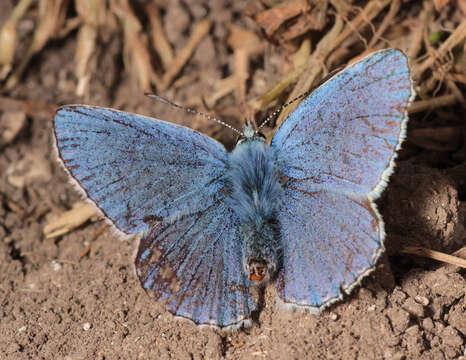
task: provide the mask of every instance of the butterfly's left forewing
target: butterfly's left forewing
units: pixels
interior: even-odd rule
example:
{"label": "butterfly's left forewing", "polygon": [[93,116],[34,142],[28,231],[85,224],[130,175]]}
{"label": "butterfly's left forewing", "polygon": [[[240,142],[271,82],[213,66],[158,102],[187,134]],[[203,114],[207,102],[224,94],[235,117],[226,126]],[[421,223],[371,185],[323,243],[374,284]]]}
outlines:
{"label": "butterfly's left forewing", "polygon": [[297,181],[305,188],[311,186],[315,189],[328,189],[350,193],[366,194],[371,193],[374,197],[383,190],[385,178],[389,176],[392,170],[392,162],[400,145],[405,136],[407,117],[407,108],[415,94],[409,72],[408,60],[400,50],[388,49],[376,52],[345,69],[323,84],[311,93],[286,120],[273,136],[271,147],[277,150],[278,163],[284,175]]}
{"label": "butterfly's left forewing", "polygon": [[196,324],[211,325],[234,328],[243,324],[247,325],[254,305],[249,294],[248,281],[243,270],[241,258],[240,226],[237,216],[220,200],[204,210],[180,217],[171,223],[161,222],[149,231],[141,240],[135,264],[142,286],[156,300],[165,301],[168,309],[175,315],[193,320]]}

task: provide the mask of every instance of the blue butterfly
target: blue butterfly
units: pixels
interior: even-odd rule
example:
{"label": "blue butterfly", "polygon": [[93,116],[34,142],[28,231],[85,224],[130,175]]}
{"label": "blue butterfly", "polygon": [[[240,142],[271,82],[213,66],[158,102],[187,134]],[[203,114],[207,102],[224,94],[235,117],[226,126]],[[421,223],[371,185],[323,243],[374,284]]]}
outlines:
{"label": "blue butterfly", "polygon": [[165,303],[168,310],[175,315],[190,319],[196,323],[231,328],[250,324],[251,313],[257,306],[250,295],[250,285],[275,280],[278,297],[287,306],[305,308],[317,313],[350,292],[373,269],[384,248],[384,223],[374,203],[384,189],[393,170],[396,153],[405,137],[408,106],[415,97],[406,56],[400,50],[388,49],[376,52],[338,73],[313,91],[286,120],[276,132],[269,146],[263,137],[248,124],[234,150],[230,153],[218,142],[193,130],[151,118],[110,109],[81,105],[64,106],[58,110],[54,122],[54,129],[59,156],[70,174],[93,202],[118,229],[125,233],[141,233],[135,264],[140,283],[150,296]]}

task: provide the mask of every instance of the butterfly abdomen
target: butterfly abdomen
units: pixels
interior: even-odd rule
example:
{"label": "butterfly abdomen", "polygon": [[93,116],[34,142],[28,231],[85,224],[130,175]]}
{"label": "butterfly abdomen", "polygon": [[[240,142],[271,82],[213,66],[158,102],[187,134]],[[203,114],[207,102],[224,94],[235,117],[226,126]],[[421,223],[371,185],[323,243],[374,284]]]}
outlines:
{"label": "butterfly abdomen", "polygon": [[278,200],[282,190],[279,179],[279,175],[276,169],[274,153],[262,139],[253,137],[237,145],[231,154],[231,166],[228,176],[231,187],[230,205],[241,221],[243,237],[243,259],[245,270],[249,273],[250,281],[259,282],[273,275],[278,266],[280,243],[278,228],[276,218]]}

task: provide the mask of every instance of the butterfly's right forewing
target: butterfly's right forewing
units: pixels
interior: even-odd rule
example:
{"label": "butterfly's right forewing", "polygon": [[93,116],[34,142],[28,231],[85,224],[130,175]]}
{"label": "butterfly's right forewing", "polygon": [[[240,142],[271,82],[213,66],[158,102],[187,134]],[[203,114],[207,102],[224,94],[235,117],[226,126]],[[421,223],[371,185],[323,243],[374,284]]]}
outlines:
{"label": "butterfly's right forewing", "polygon": [[54,129],[59,156],[70,173],[89,197],[120,230],[127,233],[134,233],[147,229],[150,223],[185,213],[201,210],[211,205],[214,197],[224,186],[223,179],[226,166],[227,153],[223,145],[208,137],[187,128],[142,116],[110,109],[81,105],[61,107],[54,120]]}

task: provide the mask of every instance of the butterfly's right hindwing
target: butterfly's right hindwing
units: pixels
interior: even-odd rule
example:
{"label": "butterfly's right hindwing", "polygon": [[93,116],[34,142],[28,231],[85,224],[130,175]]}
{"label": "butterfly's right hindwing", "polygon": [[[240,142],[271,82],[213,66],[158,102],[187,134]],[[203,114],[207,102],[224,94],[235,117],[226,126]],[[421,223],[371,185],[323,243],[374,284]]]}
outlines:
{"label": "butterfly's right hindwing", "polygon": [[175,315],[190,319],[197,324],[213,325],[232,328],[249,324],[250,313],[255,309],[249,293],[249,284],[242,265],[242,248],[239,219],[222,200],[201,211],[182,216],[170,223],[161,222],[151,229],[141,240],[135,263],[138,276],[144,289],[156,300],[165,301],[168,309]]}

